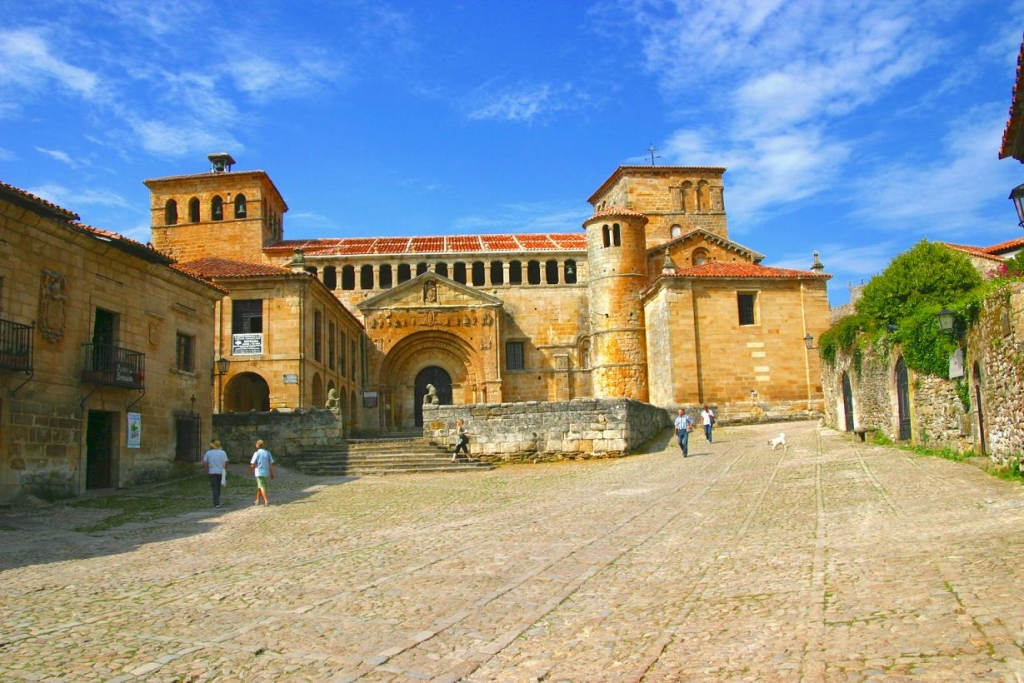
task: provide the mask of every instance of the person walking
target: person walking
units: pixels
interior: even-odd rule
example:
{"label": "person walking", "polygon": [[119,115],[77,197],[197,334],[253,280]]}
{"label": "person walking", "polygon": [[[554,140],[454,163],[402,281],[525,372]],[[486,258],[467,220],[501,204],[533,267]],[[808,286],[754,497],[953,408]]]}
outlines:
{"label": "person walking", "polygon": [[460,451],[464,452],[466,457],[467,461],[471,460],[468,449],[469,435],[465,427],[464,420],[460,418],[457,422],[457,444],[452,459],[452,463],[456,462]]}
{"label": "person walking", "polygon": [[707,442],[712,444],[712,435],[713,427],[716,421],[715,413],[705,404],[701,413],[702,424]]}
{"label": "person walking", "polygon": [[273,457],[269,450],[265,449],[265,444],[263,440],[257,440],[255,443],[256,449],[250,461],[250,469],[255,475],[257,486],[256,497],[253,505],[259,505],[261,498],[265,506],[269,506],[269,501],[267,495],[267,479],[274,479]]}
{"label": "person walking", "polygon": [[684,409],[680,408],[677,417],[674,422],[675,434],[684,457],[688,457],[688,436],[693,424],[693,420],[686,413]]}
{"label": "person walking", "polygon": [[209,450],[205,452],[202,460],[204,469],[208,476],[212,492],[213,502],[215,508],[221,507],[221,490],[226,478],[226,466],[229,458],[218,440],[214,440],[209,443]]}

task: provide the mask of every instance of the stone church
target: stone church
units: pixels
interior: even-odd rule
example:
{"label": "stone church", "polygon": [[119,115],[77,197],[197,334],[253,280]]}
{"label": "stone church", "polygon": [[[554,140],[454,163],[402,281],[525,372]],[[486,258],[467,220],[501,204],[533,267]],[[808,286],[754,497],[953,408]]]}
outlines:
{"label": "stone church", "polygon": [[763,255],[730,239],[723,190],[724,167],[620,166],[588,198],[593,210],[578,232],[285,239],[283,218],[289,207],[265,171],[233,171],[234,160],[228,154],[212,154],[209,172],[150,180],[153,246],[188,270],[230,292],[217,309],[215,356],[220,360],[215,405],[222,411],[307,409],[336,401],[353,431],[367,433],[408,430],[422,425],[422,400],[431,384],[443,403],[472,404],[566,401],[578,398],[627,398],[668,408],[712,403],[724,420],[815,416],[823,409],[819,359],[812,342],[829,326],[828,277],[815,256],[807,271],[760,266]]}

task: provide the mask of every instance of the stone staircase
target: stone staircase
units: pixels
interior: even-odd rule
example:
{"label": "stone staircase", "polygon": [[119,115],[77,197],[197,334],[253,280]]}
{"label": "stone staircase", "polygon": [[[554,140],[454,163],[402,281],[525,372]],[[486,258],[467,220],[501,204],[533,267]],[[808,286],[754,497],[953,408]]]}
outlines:
{"label": "stone staircase", "polygon": [[492,464],[478,461],[467,461],[463,455],[456,463],[451,462],[452,452],[442,446],[434,445],[421,436],[407,435],[393,435],[388,437],[351,439],[337,446],[307,450],[294,455],[290,464],[304,474],[323,476],[357,476],[425,472],[466,472],[495,469]]}

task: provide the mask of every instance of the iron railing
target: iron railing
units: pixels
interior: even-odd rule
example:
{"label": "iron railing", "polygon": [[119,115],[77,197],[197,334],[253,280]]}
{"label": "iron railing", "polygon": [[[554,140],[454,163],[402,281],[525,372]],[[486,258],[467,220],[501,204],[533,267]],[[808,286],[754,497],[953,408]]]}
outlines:
{"label": "iron railing", "polygon": [[86,383],[115,386],[132,389],[144,389],[145,354],[127,349],[107,344],[91,344],[83,344],[83,364],[82,381]]}
{"label": "iron railing", "polygon": [[0,319],[0,368],[22,371],[31,372],[33,368],[33,333],[34,325],[28,325]]}

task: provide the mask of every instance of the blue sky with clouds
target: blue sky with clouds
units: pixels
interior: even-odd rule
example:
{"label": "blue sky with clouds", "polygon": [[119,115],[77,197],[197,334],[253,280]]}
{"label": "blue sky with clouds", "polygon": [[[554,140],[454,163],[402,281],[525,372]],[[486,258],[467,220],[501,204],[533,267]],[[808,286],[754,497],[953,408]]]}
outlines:
{"label": "blue sky with clouds", "polygon": [[412,2],[337,0],[284,2],[0,0],[0,179],[77,212],[85,223],[149,241],[147,178],[207,171],[209,151],[230,151],[239,170],[267,170],[289,204],[285,238],[575,231],[590,213],[586,199],[619,165],[648,163],[652,143],[659,164],[726,166],[726,202],[732,239],[766,255],[765,265],[807,269],[816,250],[829,273],[832,302],[845,303],[849,285],[882,271],[892,257],[922,239],[988,246],[1023,235],[1007,196],[1024,178],[1024,166],[996,158],[1007,117],[1024,23],[1024,0],[617,0]]}

